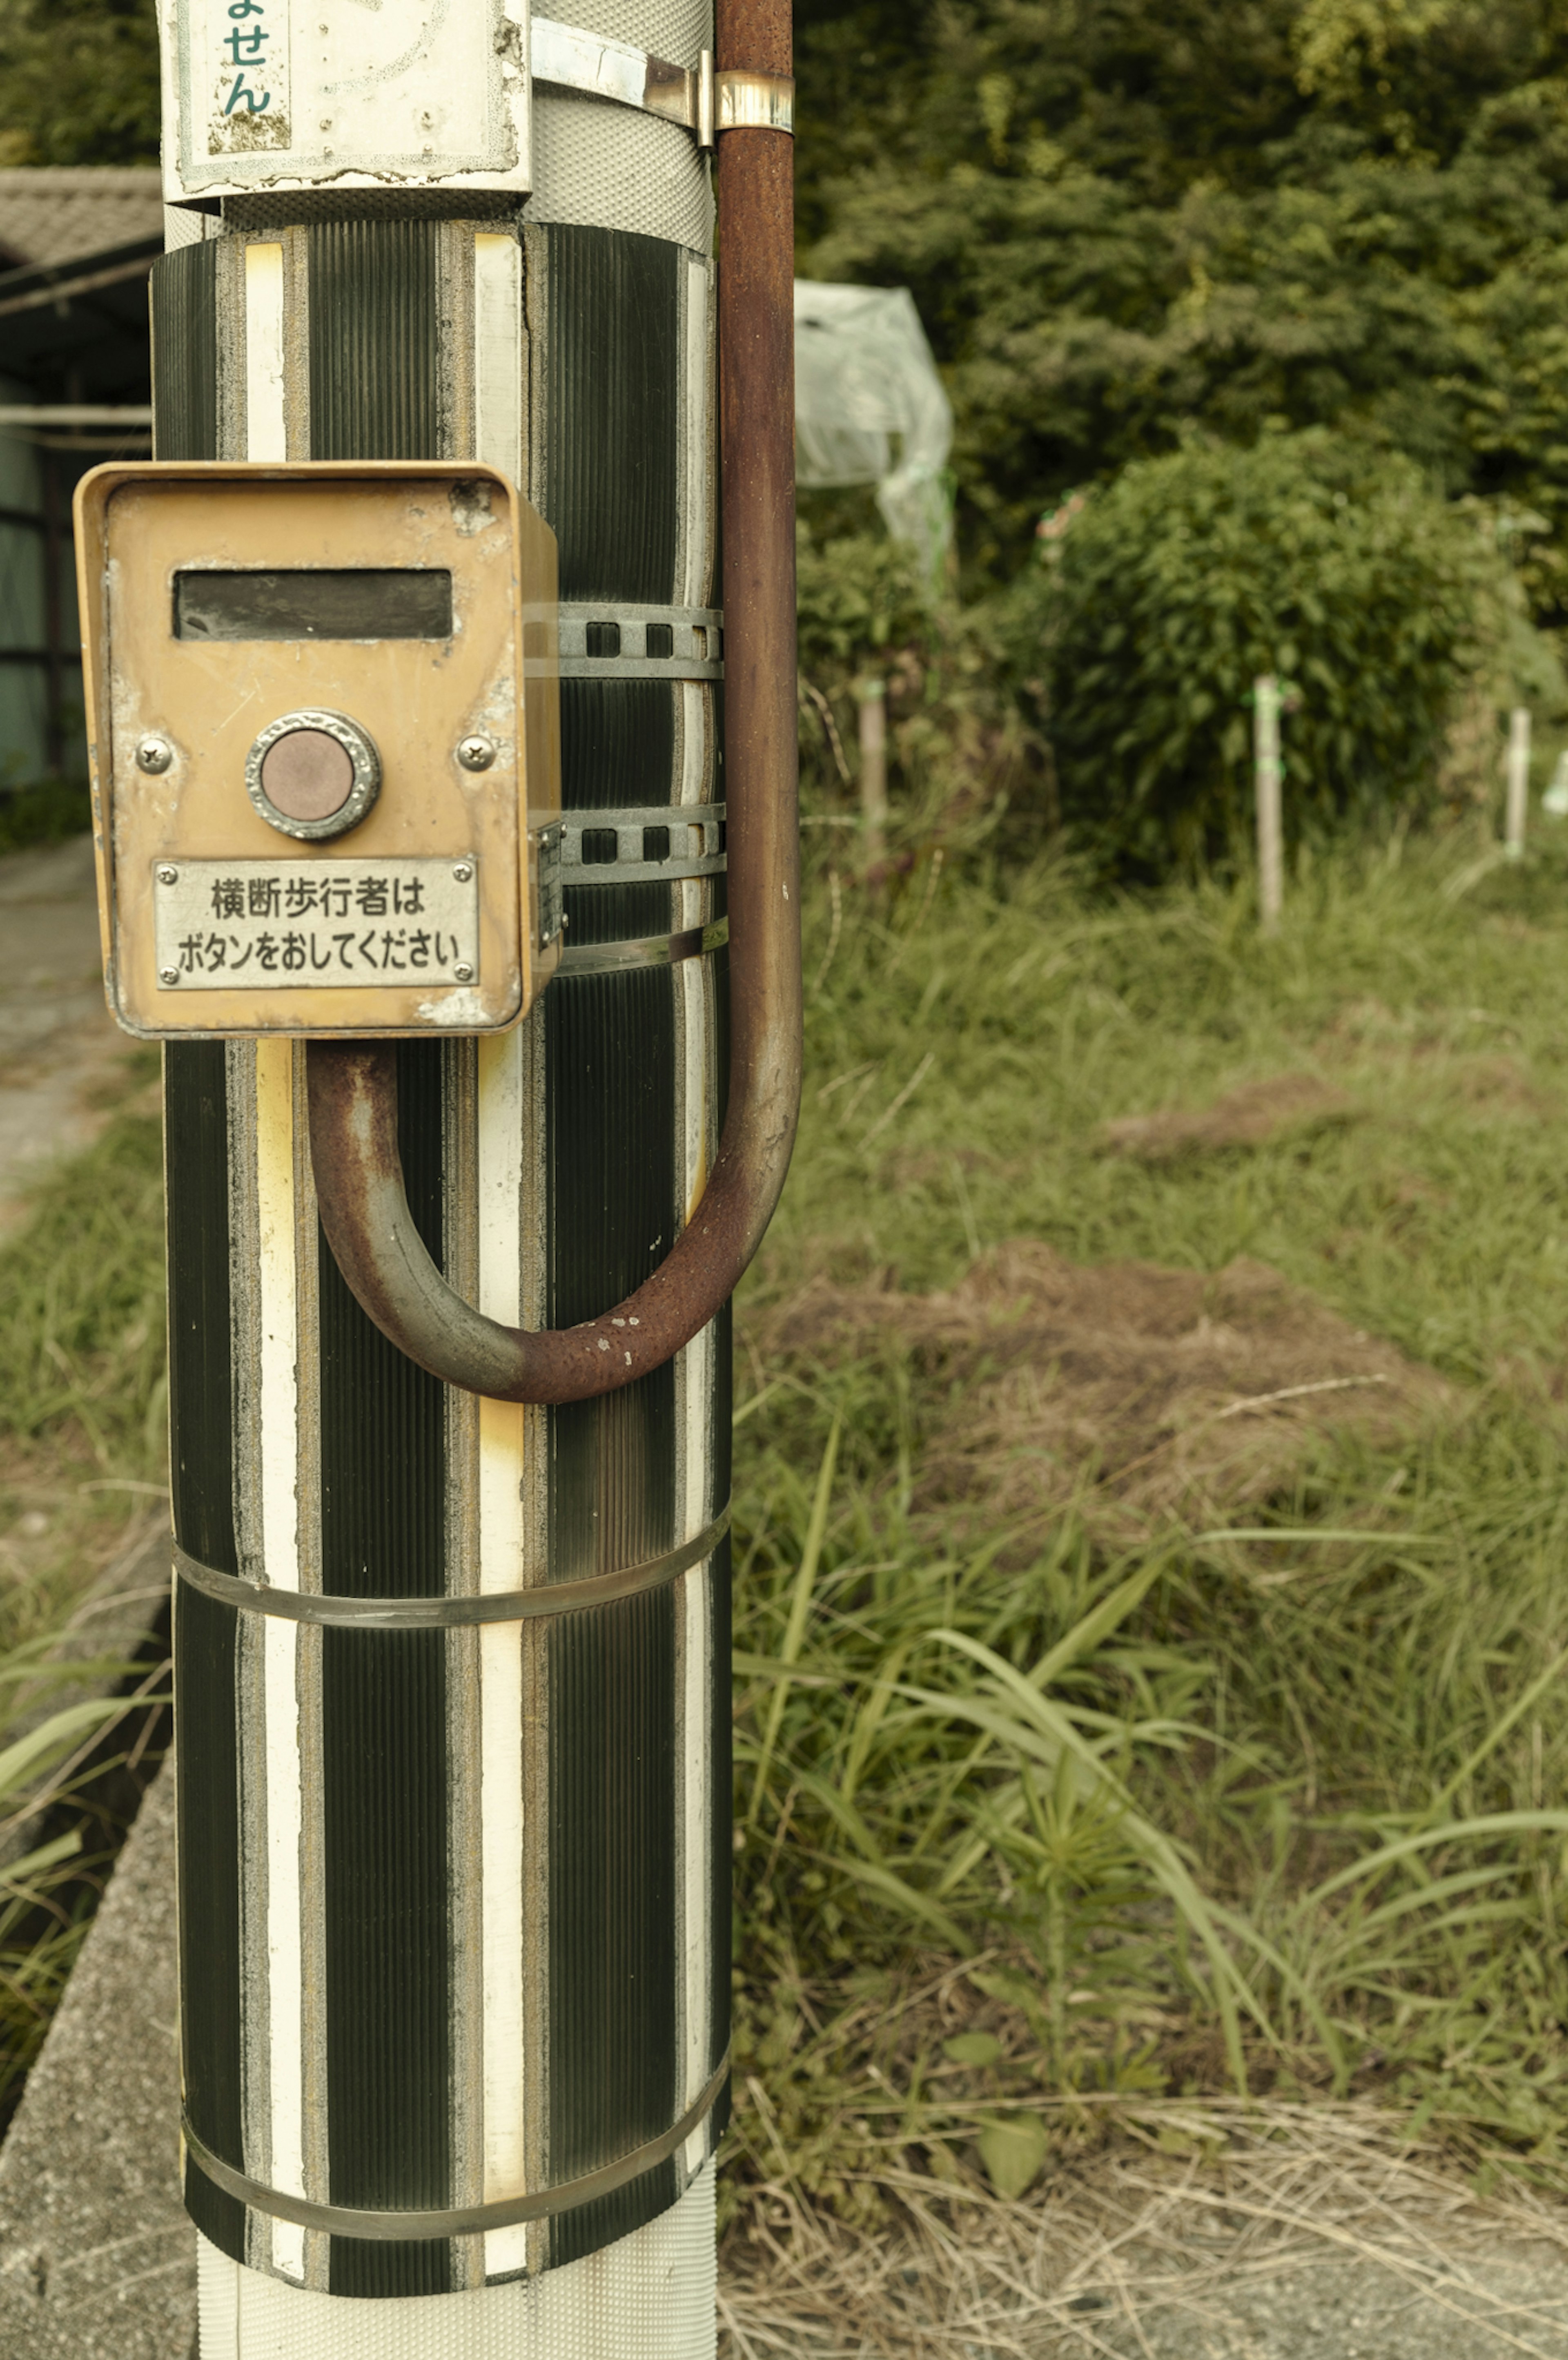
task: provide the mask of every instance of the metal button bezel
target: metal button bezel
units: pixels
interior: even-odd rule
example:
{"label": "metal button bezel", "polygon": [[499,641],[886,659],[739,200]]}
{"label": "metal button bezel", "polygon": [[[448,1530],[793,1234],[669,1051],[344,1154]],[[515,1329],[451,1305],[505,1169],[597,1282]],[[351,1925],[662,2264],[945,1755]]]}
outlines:
{"label": "metal button bezel", "polygon": [[[328,840],[347,833],[366,816],[377,799],[382,778],[378,750],[366,730],[349,716],[329,708],[306,708],[286,714],[274,720],[256,738],[245,759],[245,790],[256,811],[269,825],[293,839],[308,842]],[[262,766],[268,750],[284,737],[307,727],[332,738],[350,756],[354,775],[349,795],[337,811],[317,821],[301,821],[284,814],[268,798],[262,781]]]}

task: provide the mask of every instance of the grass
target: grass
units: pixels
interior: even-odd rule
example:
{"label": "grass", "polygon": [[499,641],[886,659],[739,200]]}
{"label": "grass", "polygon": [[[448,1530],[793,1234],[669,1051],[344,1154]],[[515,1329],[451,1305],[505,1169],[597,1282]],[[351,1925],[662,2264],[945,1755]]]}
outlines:
{"label": "grass", "polygon": [[[1466,866],[1454,848],[1410,847],[1343,859],[1301,880],[1277,940],[1260,941],[1249,893],[1206,885],[1140,904],[1086,903],[1062,875],[917,879],[886,921],[844,891],[810,903],[808,1087],[796,1175],[742,1310],[752,1341],[738,1466],[741,2061],[762,2092],[741,2120],[753,2174],[868,2227],[910,2173],[1010,2194],[1172,2103],[1373,2100],[1487,2182],[1504,2170],[1556,2192],[1568,2181],[1568,1600],[1563,1411],[1568,1294],[1568,858],[1550,847],[1523,868]],[[955,1414],[952,1378],[887,1338],[826,1363],[768,1349],[775,1316],[811,1274],[918,1291],[953,1284],[979,1251],[1017,1236],[1045,1240],[1079,1263],[1132,1256],[1203,1272],[1250,1254],[1450,1380],[1458,1405],[1425,1433],[1384,1448],[1327,1426],[1244,1541],[1168,1525],[1113,1556],[1072,1507],[1007,1532],[921,1497],[919,1470]],[[1212,1099],[1280,1072],[1315,1074],[1345,1096],[1344,1120],[1156,1167],[1103,1152],[1106,1119]]]}
{"label": "grass", "polygon": [[[783,1210],[742,1302],[737,1445],[737,2163],[726,2180],[734,2253],[816,2229],[877,2245],[894,2218],[941,2242],[942,2210],[1064,2187],[1088,2157],[1235,2155],[1280,2125],[1354,2120],[1418,2157],[1547,2202],[1568,2174],[1568,1733],[1563,1461],[1568,1261],[1568,857],[1549,847],[1522,867],[1483,869],[1450,846],[1345,855],[1297,882],[1278,939],[1260,942],[1248,893],[1211,883],[1127,904],[1089,900],[1053,869],[987,876],[924,865],[884,915],[819,872],[808,893],[808,1074],[800,1146]],[[1324,1424],[1281,1491],[1216,1533],[1174,1520],[1114,1548],[1078,1502],[1007,1522],[929,1495],[920,1477],[964,1382],[887,1333],[815,1358],[773,1340],[803,1282],[948,1287],[986,1250],[1021,1236],[1087,1264],[1130,1257],[1205,1273],[1248,1254],[1444,1377],[1454,1405],[1396,1444]],[[57,1181],[0,1260],[0,1516],[12,1519],[14,1579],[0,1601],[0,1644],[23,1647],[60,1619],[64,1566],[162,1482],[157,1128],[130,1114]],[[1345,1101],[1335,1120],[1157,1164],[1103,1152],[1106,1120],[1213,1100],[1280,1073],[1315,1075]],[[38,1512],[49,1529],[32,1556],[13,1536]]]}
{"label": "grass", "polygon": [[[0,1648],[59,1625],[82,1588],[164,1492],[167,1453],[160,1129],[158,1118],[134,1101],[113,1118],[87,1153],[56,1167],[38,1187],[27,1226],[0,1243],[0,1567],[8,1578],[0,1592]],[[133,1060],[130,1083],[148,1078],[147,1064]]]}
{"label": "grass", "polygon": [[0,1247],[0,2123],[7,2118],[75,1961],[136,1790],[116,1770],[158,1732],[145,1713],[128,1713],[124,1691],[166,1689],[160,1667],[57,1656],[58,1639],[99,1573],[135,1554],[163,1493],[167,1453],[159,1123],[147,1112],[121,1111],[85,1154],[57,1168],[39,1188],[28,1223]]}

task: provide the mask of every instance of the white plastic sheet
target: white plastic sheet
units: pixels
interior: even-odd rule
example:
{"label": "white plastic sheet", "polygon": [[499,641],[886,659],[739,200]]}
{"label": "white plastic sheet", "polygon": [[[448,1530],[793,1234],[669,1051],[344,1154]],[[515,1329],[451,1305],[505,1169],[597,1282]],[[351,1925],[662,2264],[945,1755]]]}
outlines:
{"label": "white plastic sheet", "polygon": [[798,280],[794,289],[796,369],[796,481],[806,488],[876,484],[877,505],[891,535],[920,546],[935,570],[951,536],[951,503],[943,474],[952,441],[952,411],[909,290]]}
{"label": "white plastic sheet", "polygon": [[709,2163],[677,2203],[634,2234],[540,2277],[451,2295],[371,2300],[298,2289],[232,2260],[198,2234],[201,2360],[712,2360],[716,2348],[715,2169]]}

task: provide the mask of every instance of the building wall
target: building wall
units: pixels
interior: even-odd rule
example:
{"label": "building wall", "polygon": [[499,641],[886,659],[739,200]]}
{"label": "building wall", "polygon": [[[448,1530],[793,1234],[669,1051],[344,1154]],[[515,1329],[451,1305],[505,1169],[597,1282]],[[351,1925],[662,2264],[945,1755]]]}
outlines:
{"label": "building wall", "polygon": [[[86,759],[73,555],[70,534],[70,500],[84,457],[72,452],[48,453],[24,434],[0,432],[0,790],[30,784],[53,774],[85,779]],[[53,470],[56,524],[56,609],[54,628],[60,712],[51,728],[51,670],[47,659],[50,630],[46,533],[48,519],[47,471]],[[0,404],[38,399],[28,388],[0,377]]]}

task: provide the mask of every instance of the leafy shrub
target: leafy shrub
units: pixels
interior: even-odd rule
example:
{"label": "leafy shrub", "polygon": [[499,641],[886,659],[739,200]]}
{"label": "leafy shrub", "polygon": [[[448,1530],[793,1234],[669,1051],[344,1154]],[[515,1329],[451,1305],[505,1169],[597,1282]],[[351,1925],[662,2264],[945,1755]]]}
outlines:
{"label": "leafy shrub", "polygon": [[829,679],[887,659],[890,650],[924,642],[931,623],[916,551],[879,531],[821,540],[802,524],[797,536],[797,597],[800,665],[811,676]]}
{"label": "leafy shrub", "polygon": [[1173,456],[1131,464],[1107,488],[1076,496],[1041,527],[1041,558],[1018,594],[1018,658],[1045,715],[1062,817],[1073,840],[1103,866],[1149,875],[1224,854],[1251,823],[1251,694],[1257,675],[1277,673],[1295,691],[1284,728],[1286,828],[1295,839],[1432,800],[1449,719],[1466,684],[1513,661],[1524,625],[1506,565],[1473,512],[1437,498],[1410,461],[1315,429],[1267,435],[1249,450],[1191,442]]}
{"label": "leafy shrub", "polygon": [[151,0],[3,0],[0,9],[0,167],[156,164],[159,147],[158,12]]}

